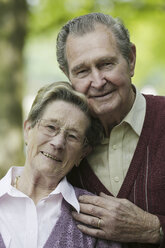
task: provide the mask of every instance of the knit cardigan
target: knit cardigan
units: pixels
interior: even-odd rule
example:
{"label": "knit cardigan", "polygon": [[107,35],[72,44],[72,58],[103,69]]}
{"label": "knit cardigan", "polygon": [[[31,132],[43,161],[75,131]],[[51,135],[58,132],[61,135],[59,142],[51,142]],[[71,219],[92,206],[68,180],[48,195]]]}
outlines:
{"label": "knit cardigan", "polygon": [[[121,248],[121,246],[119,243],[98,239],[94,238],[90,236],[83,234],[77,227],[78,222],[73,219],[71,212],[73,210],[71,206],[63,199],[61,213],[61,215],[59,219],[54,227],[50,236],[44,247],[45,248],[95,248],[93,247],[102,248]],[[75,190],[77,198],[81,195],[85,194],[89,194],[90,193],[81,189],[75,188]]]}
{"label": "knit cardigan", "polygon": [[[102,248],[120,248],[122,247],[119,243],[98,239],[95,238],[82,233],[77,227],[78,222],[75,221],[72,216],[72,210],[73,210],[70,204],[69,204],[63,199],[61,207],[61,214],[50,235],[43,248],[95,248],[93,247]],[[81,195],[86,194],[91,194],[85,190],[75,188],[75,191],[77,198]],[[0,233],[0,248],[6,248],[1,235]]]}
{"label": "knit cardigan", "polygon": [[[119,198],[126,198],[144,210],[150,213],[158,216],[165,235],[165,97],[161,96],[144,95],[146,99],[146,114],[141,134],[129,168],[127,174],[123,183],[117,196]],[[86,160],[84,160],[78,168],[74,168],[69,175],[68,179],[72,184],[92,192],[95,194],[102,192],[112,196],[112,195],[104,186],[94,173]],[[128,248],[156,248],[158,247],[165,248],[165,237],[160,245],[129,243]]]}

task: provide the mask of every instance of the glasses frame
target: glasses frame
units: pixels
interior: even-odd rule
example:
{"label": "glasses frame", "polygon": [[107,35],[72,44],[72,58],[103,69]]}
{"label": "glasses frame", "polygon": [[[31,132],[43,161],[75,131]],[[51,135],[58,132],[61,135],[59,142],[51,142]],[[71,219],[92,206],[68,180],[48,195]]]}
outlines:
{"label": "glasses frame", "polygon": [[[58,125],[58,130],[56,130],[56,131],[48,127],[51,127],[49,126],[55,127],[55,125],[56,123],[48,119],[44,119],[40,118],[42,119],[37,120],[37,125],[38,129],[40,132],[48,137],[52,137],[51,138],[56,136],[57,135],[63,130],[64,132],[65,141],[70,144],[80,144],[84,145],[84,146],[88,144],[88,140],[86,136],[84,137],[81,136],[83,135],[78,135],[78,139],[77,140],[74,138],[70,136],[68,135],[70,135],[65,128],[61,127],[60,128],[58,124],[57,127]],[[47,122],[47,129],[45,124],[44,126],[42,123],[43,121]]]}

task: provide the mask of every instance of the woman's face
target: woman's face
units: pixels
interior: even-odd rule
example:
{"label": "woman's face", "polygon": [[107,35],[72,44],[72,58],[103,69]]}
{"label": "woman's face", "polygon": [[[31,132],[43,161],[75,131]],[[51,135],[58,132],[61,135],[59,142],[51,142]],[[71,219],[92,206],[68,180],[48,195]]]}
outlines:
{"label": "woman's face", "polygon": [[88,118],[79,108],[72,104],[61,100],[55,100],[47,105],[42,116],[41,120],[32,128],[29,122],[25,122],[24,130],[25,132],[25,139],[27,143],[27,155],[26,162],[25,166],[30,166],[30,168],[36,172],[42,173],[45,176],[54,176],[59,178],[59,180],[65,176],[72,168],[74,165],[78,165],[81,160],[87,153],[89,148],[86,146],[84,147],[85,134],[90,122]]}

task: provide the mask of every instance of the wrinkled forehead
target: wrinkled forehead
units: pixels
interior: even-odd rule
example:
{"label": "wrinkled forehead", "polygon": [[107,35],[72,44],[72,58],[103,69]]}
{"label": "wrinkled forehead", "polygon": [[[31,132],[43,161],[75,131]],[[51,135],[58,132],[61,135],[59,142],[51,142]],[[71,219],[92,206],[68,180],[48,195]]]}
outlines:
{"label": "wrinkled forehead", "polygon": [[70,70],[79,65],[83,63],[87,64],[86,63],[91,60],[106,57],[110,55],[111,56],[116,56],[116,54],[120,53],[116,41],[116,39],[112,32],[110,32],[106,26],[103,30],[99,25],[98,28],[93,32],[87,33],[83,36],[79,36],[69,35],[66,45],[66,52],[65,50],[68,67]]}
{"label": "wrinkled forehead", "polygon": [[76,105],[72,103],[61,100],[56,100],[54,101],[49,103],[46,107],[43,113],[42,118],[43,119],[49,120],[52,122],[56,123],[61,126],[65,127],[67,129],[73,129],[73,128],[80,131],[81,133],[86,132],[87,129],[90,124],[90,120],[86,113],[85,113]]}
{"label": "wrinkled forehead", "polygon": [[[73,32],[69,33],[67,38],[66,43],[65,52],[66,52],[68,47],[72,47],[73,50],[75,47],[75,43],[77,46],[77,41],[79,44],[79,48],[81,48],[81,45],[86,44],[92,39],[94,45],[97,40],[96,39],[100,39],[98,40],[103,41],[104,41],[104,39],[108,40],[106,41],[112,43],[117,43],[116,37],[111,28],[106,26],[107,25],[100,24],[96,24],[92,30],[86,30],[86,32],[81,33],[81,31],[76,33]],[[95,36],[97,38],[95,39]]]}

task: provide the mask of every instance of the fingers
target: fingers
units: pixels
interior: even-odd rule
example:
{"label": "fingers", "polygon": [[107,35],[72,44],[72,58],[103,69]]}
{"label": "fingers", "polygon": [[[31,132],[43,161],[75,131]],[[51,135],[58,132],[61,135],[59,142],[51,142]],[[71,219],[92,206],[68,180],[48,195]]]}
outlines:
{"label": "fingers", "polygon": [[99,229],[90,228],[82,225],[77,225],[78,228],[83,232],[91,236],[96,237],[103,239],[105,239],[106,238],[105,233],[103,230]]}
{"label": "fingers", "polygon": [[114,200],[114,197],[112,197],[102,192],[99,194],[99,195],[104,198],[106,199],[113,198]]}
{"label": "fingers", "polygon": [[[101,192],[100,196],[90,196],[84,195],[80,197],[80,204],[81,214],[73,213],[73,217],[82,224],[79,224],[78,227],[81,231],[89,235],[105,239],[118,241],[123,242],[137,242],[146,243],[151,239],[153,243],[153,233],[155,229],[155,220],[154,216],[148,213],[146,214],[144,210],[141,209],[126,199],[121,199],[112,197],[105,194]],[[161,225],[158,221],[158,227]],[[160,228],[156,228],[156,233],[158,229]],[[89,226],[84,226],[84,224],[87,225]],[[157,232],[154,236],[157,235]]]}
{"label": "fingers", "polygon": [[94,217],[100,218],[104,215],[106,214],[107,210],[98,206],[90,204],[80,203],[80,211],[85,214],[87,214],[91,216],[96,216]]}
{"label": "fingers", "polygon": [[114,202],[114,204],[120,201],[121,199],[113,197],[114,196],[110,196],[102,192],[99,194],[100,197],[105,200],[106,199],[109,203],[110,201],[112,205]]}
{"label": "fingers", "polygon": [[102,192],[103,196],[97,196],[83,195],[79,197],[79,202],[87,204],[91,204],[102,208],[107,209],[107,205],[110,204],[110,200],[111,201],[113,205],[113,203],[115,199],[114,197],[109,196],[105,197],[107,196],[103,193]]}
{"label": "fingers", "polygon": [[104,226],[103,221],[104,220],[100,220],[102,219],[94,216],[86,215],[82,213],[78,214],[77,212],[72,212],[72,216],[75,217],[73,218],[80,222],[86,225],[87,225],[97,228],[102,228]]}
{"label": "fingers", "polygon": [[102,197],[96,196],[87,195],[83,195],[79,197],[79,201],[83,203],[87,203],[86,204],[88,203],[98,206],[102,204],[102,203],[100,198]]}

